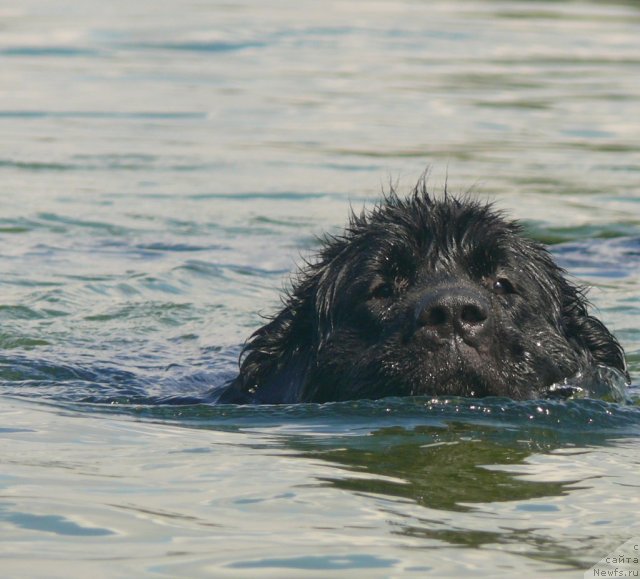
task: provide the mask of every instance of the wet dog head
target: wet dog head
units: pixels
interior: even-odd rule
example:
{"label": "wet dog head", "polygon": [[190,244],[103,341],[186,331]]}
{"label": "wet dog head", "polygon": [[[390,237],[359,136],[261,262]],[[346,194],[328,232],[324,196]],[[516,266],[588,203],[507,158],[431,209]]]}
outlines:
{"label": "wet dog head", "polygon": [[583,292],[569,281],[542,245],[523,236],[520,225],[506,219],[489,205],[445,195],[434,200],[422,184],[405,200],[391,192],[374,210],[353,217],[343,235],[326,238],[317,260],[300,271],[280,313],[254,334],[246,346],[239,376],[222,396],[221,402],[272,402],[323,401],[413,395],[506,396],[517,399],[544,397],[551,385],[600,364],[627,373],[622,348],[600,321],[589,315]]}

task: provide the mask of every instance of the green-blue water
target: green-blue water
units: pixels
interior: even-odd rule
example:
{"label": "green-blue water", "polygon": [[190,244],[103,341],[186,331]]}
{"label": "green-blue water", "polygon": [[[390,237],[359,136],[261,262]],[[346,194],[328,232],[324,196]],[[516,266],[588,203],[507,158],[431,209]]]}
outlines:
{"label": "green-blue water", "polygon": [[[121,2],[26,0],[0,7],[0,566],[5,577],[394,576],[581,576],[585,570],[628,539],[640,536],[638,517],[640,449],[640,66],[640,4],[632,2],[425,2],[398,0],[329,2]],[[588,285],[595,309],[627,349],[635,403],[626,406],[594,400],[518,403],[503,399],[394,399],[335,404],[248,408],[197,404],[203,393],[233,376],[241,343],[277,304],[288,273],[317,247],[316,235],[341,230],[351,206],[374,202],[389,179],[410,188],[429,164],[433,189],[473,190],[524,222],[532,235],[551,244],[558,261]]]}

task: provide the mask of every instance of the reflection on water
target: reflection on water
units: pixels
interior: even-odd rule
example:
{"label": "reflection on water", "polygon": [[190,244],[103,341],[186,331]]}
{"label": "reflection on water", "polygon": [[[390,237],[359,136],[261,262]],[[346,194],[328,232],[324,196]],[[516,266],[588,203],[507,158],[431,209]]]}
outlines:
{"label": "reflection on water", "polygon": [[[537,560],[553,561],[562,567],[584,569],[595,562],[594,553],[605,553],[625,540],[628,531],[618,530],[609,535],[613,520],[607,506],[622,484],[623,492],[615,500],[634,502],[639,486],[633,473],[640,462],[635,438],[625,445],[597,427],[590,432],[571,432],[571,417],[577,418],[576,408],[558,413],[566,422],[560,430],[517,423],[493,426],[477,419],[470,423],[460,420],[434,426],[391,426],[377,429],[364,436],[331,437],[327,440],[316,436],[286,436],[283,445],[296,451],[296,456],[308,460],[321,460],[339,468],[335,473],[316,477],[321,485],[377,500],[386,516],[391,533],[422,540],[424,548],[461,547],[488,550],[501,558],[509,551]],[[603,527],[596,535],[583,536],[583,525],[596,515],[584,513],[576,519],[575,509],[584,501],[590,504],[594,494],[603,501],[597,523]],[[564,545],[559,545],[553,537],[558,527],[569,530]],[[637,524],[630,511],[625,518],[631,529]],[[607,449],[617,449],[608,454],[619,457],[620,463],[607,458]],[[629,418],[637,423],[640,417],[636,410]]]}
{"label": "reflection on water", "polygon": [[[272,412],[270,419],[280,423],[279,431],[295,433],[304,427],[313,434],[283,434],[281,443],[306,459],[320,459],[344,468],[339,476],[321,479],[339,488],[405,498],[427,508],[450,511],[471,511],[478,505],[505,501],[524,501],[535,498],[561,496],[581,479],[564,478],[561,482],[529,481],[520,477],[520,468],[535,454],[548,454],[560,449],[581,447],[585,445],[604,446],[625,433],[634,433],[640,423],[639,409],[586,400],[571,402],[516,402],[505,399],[468,400],[464,399],[415,400],[391,399],[375,402],[339,403],[329,410],[322,406],[298,405],[297,419],[283,411],[278,418]],[[346,432],[341,435],[333,430],[319,437],[318,424],[341,415],[345,418],[340,425]],[[238,415],[233,422],[260,425],[261,420],[245,421]],[[263,426],[267,426],[267,414],[262,414]]]}
{"label": "reflection on water", "polygon": [[377,452],[371,450],[339,449],[323,452],[321,458],[341,464],[358,473],[368,473],[372,477],[328,479],[339,488],[408,498],[423,506],[434,509],[451,510],[469,510],[476,503],[519,500],[563,494],[564,484],[520,481],[509,471],[487,469],[486,465],[503,465],[522,464],[531,454],[531,450],[503,445],[481,440],[465,440],[466,427],[448,429],[450,442],[437,442],[421,445],[415,441],[387,443],[384,449]]}

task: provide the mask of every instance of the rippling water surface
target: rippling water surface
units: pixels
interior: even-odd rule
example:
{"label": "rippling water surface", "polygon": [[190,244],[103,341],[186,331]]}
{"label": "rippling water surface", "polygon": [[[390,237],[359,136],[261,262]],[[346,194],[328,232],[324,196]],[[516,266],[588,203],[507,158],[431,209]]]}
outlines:
{"label": "rippling water surface", "polygon": [[[581,576],[585,570],[625,541],[640,536],[638,517],[640,449],[640,7],[636,2],[328,2],[121,2],[25,0],[0,8],[0,175],[0,557],[7,576],[319,576]],[[394,399],[334,404],[249,408],[203,404],[203,393],[233,376],[241,343],[275,306],[288,272],[317,246],[316,235],[343,227],[349,208],[374,201],[389,179],[408,189],[429,164],[433,189],[473,190],[524,221],[531,234],[549,244],[561,264],[592,287],[590,299],[626,348],[633,381],[630,405],[593,400],[515,402],[504,399]]]}

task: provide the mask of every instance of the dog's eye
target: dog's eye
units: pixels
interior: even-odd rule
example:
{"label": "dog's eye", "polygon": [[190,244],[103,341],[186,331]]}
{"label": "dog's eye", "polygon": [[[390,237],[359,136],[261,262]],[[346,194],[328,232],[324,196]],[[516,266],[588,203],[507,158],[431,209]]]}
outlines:
{"label": "dog's eye", "polygon": [[384,282],[378,282],[372,286],[369,292],[369,299],[385,299],[393,296],[394,291],[392,285],[388,283]]}
{"label": "dog's eye", "polygon": [[515,289],[512,283],[508,279],[504,278],[497,278],[493,283],[493,292],[498,295],[506,295],[515,293]]}

